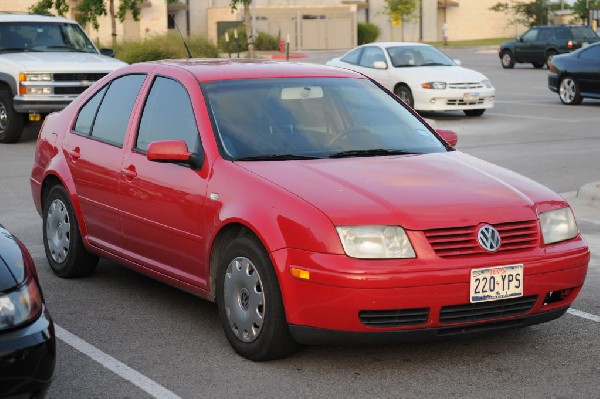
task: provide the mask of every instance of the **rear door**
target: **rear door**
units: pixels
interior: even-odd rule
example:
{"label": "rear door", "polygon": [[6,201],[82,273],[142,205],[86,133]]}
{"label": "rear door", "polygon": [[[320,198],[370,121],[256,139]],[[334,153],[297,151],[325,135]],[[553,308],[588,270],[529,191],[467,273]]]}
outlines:
{"label": "rear door", "polygon": [[150,162],[146,157],[146,149],[151,142],[163,140],[184,140],[190,152],[199,153],[202,149],[196,119],[196,109],[202,107],[201,95],[198,83],[191,75],[184,73],[177,78],[169,76],[166,69],[158,67],[141,112],[134,141],[124,157],[122,181],[119,192],[122,214],[122,246],[124,256],[155,270],[185,282],[202,287],[206,286],[206,266],[204,262],[204,214],[203,210],[207,187],[206,165],[200,170],[195,170],[184,164]]}
{"label": "rear door", "polygon": [[119,77],[108,83],[91,97],[80,110],[70,133],[66,134],[63,144],[63,149],[75,186],[84,217],[84,231],[93,245],[113,251],[120,241],[120,229],[118,193],[126,132],[132,109],[145,78],[145,74],[133,74]]}
{"label": "rear door", "polygon": [[580,92],[591,94],[600,97],[600,45],[594,45],[581,50],[579,57],[580,63],[582,66],[579,75]]}

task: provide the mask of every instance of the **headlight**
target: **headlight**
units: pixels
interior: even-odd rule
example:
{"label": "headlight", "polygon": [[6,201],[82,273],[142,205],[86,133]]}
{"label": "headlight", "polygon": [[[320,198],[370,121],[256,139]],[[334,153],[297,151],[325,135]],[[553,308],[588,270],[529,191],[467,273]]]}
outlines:
{"label": "headlight", "polygon": [[31,321],[38,317],[42,308],[42,300],[41,295],[36,283],[33,279],[29,279],[27,284],[24,285],[19,289],[7,294],[0,296],[0,330],[12,328]]}
{"label": "headlight", "polygon": [[344,250],[349,257],[370,259],[393,258],[415,258],[415,253],[404,229],[398,226],[341,226],[336,228]]}
{"label": "headlight", "polygon": [[544,242],[546,245],[570,239],[576,237],[578,231],[573,214],[570,208],[562,208],[557,210],[541,213],[539,216]]}
{"label": "headlight", "polygon": [[41,82],[47,82],[52,81],[52,74],[48,73],[23,73],[19,75],[20,81]]}
{"label": "headlight", "polygon": [[420,86],[425,89],[433,89],[442,90],[446,89],[446,83],[444,82],[426,82],[428,83],[424,83]]}
{"label": "headlight", "polygon": [[484,85],[487,88],[493,88],[493,86],[491,82],[491,81],[486,79],[481,82],[483,86]]}

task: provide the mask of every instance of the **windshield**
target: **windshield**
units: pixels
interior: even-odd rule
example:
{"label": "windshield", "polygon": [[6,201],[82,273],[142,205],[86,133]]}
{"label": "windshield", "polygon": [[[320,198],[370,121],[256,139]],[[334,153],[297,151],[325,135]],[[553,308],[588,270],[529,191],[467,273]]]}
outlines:
{"label": "windshield", "polygon": [[396,97],[391,96],[367,79],[333,78],[282,78],[208,82],[201,85],[211,111],[222,156],[227,159],[242,160],[274,160],[361,156],[379,156],[403,154],[416,154],[448,151],[441,141],[409,111],[401,105]]}
{"label": "windshield", "polygon": [[97,53],[96,49],[79,25],[70,23],[26,22],[4,22],[0,24],[0,52],[13,52],[26,51],[49,52],[80,52]]}
{"label": "windshield", "polygon": [[456,65],[450,58],[440,51],[433,47],[427,46],[399,46],[395,47],[388,47],[387,51],[394,67],[407,67],[430,66],[452,66]]}

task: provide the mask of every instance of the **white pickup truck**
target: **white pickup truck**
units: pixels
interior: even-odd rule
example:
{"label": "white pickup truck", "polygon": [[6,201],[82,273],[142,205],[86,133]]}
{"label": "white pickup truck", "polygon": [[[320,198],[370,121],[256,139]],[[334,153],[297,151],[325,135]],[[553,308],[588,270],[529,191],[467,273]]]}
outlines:
{"label": "white pickup truck", "polygon": [[111,57],[115,53],[110,49],[97,49],[77,22],[66,18],[28,14],[0,13],[0,143],[13,143],[19,141],[26,121],[38,122],[49,113],[61,110],[88,87],[110,72],[127,64]]}

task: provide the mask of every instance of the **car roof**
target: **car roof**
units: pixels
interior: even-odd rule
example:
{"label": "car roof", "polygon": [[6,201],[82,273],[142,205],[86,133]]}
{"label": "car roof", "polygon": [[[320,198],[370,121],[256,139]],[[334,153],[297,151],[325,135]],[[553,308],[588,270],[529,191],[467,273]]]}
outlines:
{"label": "car roof", "polygon": [[295,63],[269,60],[251,59],[235,59],[222,58],[218,59],[183,59],[152,61],[144,64],[158,64],[172,66],[184,69],[193,74],[199,82],[222,80],[253,79],[268,78],[292,78],[315,77],[342,78],[365,78],[364,76],[350,70],[308,63]]}
{"label": "car roof", "polygon": [[74,20],[62,17],[34,14],[11,12],[0,12],[0,22],[41,22],[64,23],[77,23]]}
{"label": "car roof", "polygon": [[372,42],[374,43],[370,43],[362,45],[362,46],[375,45],[382,47],[407,47],[418,46],[431,47],[433,46],[424,43],[412,42]]}

